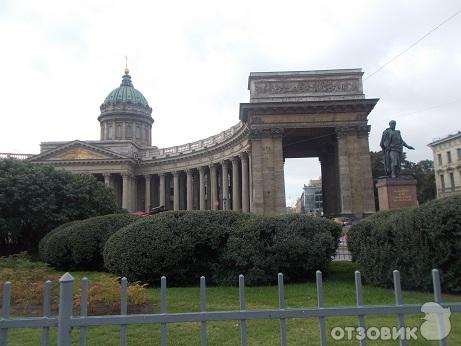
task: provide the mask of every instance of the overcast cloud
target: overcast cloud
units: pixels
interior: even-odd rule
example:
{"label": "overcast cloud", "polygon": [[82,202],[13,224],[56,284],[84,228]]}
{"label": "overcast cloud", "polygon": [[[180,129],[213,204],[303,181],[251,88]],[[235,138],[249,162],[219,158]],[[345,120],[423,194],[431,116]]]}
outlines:
{"label": "overcast cloud", "polygon": [[[99,139],[99,106],[110,91],[119,85],[124,67],[124,55],[128,56],[133,83],[145,96],[153,109],[153,144],[159,147],[171,146],[204,138],[237,124],[239,103],[248,101],[247,78],[251,71],[308,70],[340,68],[362,68],[366,76],[407,47],[461,7],[460,1],[342,1],[112,1],[18,1],[0,0],[0,58],[1,76],[0,89],[1,113],[0,152],[38,153],[41,141]],[[371,125],[370,148],[377,151],[380,136],[390,119],[395,119],[407,142],[417,149],[407,154],[412,162],[433,157],[427,145],[434,138],[460,131],[461,99],[461,14],[436,31],[379,73],[364,82],[364,91],[368,97],[381,99],[368,118]],[[303,162],[287,159],[286,172],[287,199],[291,202],[301,193],[302,184],[320,175],[318,159],[310,159]]]}

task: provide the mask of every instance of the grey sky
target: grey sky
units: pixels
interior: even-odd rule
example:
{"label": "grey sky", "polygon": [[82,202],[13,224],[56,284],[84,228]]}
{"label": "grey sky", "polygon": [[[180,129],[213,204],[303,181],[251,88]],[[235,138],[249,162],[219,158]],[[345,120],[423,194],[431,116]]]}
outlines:
{"label": "grey sky", "polygon": [[[367,76],[461,7],[460,1],[273,1],[45,1],[0,0],[0,36],[2,79],[0,85],[1,115],[0,152],[38,153],[40,141],[99,139],[98,109],[107,94],[119,84],[124,66],[124,56],[129,55],[129,65],[135,87],[142,91],[153,109],[153,144],[160,147],[171,146],[204,138],[228,128],[238,122],[238,103],[248,101],[247,80],[250,71],[305,70],[361,67]],[[364,91],[368,97],[379,97],[380,101],[368,119],[371,125],[370,148],[377,151],[380,136],[390,119],[394,118],[406,141],[417,149],[407,154],[412,162],[432,157],[427,145],[432,139],[460,130],[461,15],[459,15],[376,75],[364,82]],[[288,160],[286,169],[287,197],[292,200],[301,193],[302,183],[319,176],[318,160],[312,159],[304,163]]]}

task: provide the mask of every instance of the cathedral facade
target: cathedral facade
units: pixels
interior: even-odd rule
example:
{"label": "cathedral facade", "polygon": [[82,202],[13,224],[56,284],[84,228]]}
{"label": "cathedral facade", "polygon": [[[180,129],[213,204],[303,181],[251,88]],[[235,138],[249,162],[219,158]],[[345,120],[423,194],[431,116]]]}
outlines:
{"label": "cathedral facade", "polygon": [[369,127],[366,119],[379,99],[366,99],[362,87],[362,71],[357,69],[319,71],[251,73],[249,78],[250,102],[240,104],[239,122],[234,126],[208,138],[167,148],[152,146],[151,130],[153,125],[152,110],[143,94],[134,88],[128,69],[123,76],[121,85],[110,93],[100,107],[100,141],[42,142],[40,154],[31,157],[29,161],[41,165],[50,165],[76,173],[93,174],[113,190],[119,205],[131,212],[148,210],[159,205],[171,210],[232,210],[262,214],[280,214],[285,212],[284,162],[286,158],[319,157],[322,170],[323,209],[326,215],[353,215],[358,217],[375,212],[368,139]]}

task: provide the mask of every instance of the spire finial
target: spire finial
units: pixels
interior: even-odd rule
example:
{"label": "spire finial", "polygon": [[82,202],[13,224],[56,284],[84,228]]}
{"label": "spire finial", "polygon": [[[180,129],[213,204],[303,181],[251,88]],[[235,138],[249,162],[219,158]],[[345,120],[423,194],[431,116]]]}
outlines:
{"label": "spire finial", "polygon": [[128,59],[126,55],[125,57],[126,63],[125,70],[125,74],[128,75],[129,73],[128,64],[127,63]]}

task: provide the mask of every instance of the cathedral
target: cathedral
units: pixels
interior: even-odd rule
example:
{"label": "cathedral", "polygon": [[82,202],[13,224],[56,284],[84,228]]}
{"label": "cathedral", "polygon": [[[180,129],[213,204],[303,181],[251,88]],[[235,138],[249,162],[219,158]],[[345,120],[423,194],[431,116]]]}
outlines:
{"label": "cathedral", "polygon": [[148,210],[155,206],[171,210],[231,210],[261,214],[281,214],[285,212],[284,162],[286,158],[305,157],[319,157],[322,169],[322,191],[324,198],[323,208],[326,215],[350,215],[361,217],[375,211],[368,141],[368,116],[379,99],[366,99],[362,87],[362,70],[356,69],[286,72],[252,72],[249,77],[250,102],[240,104],[239,121],[235,126],[204,139],[167,148],[159,148],[152,145],[151,130],[154,123],[152,109],[143,94],[135,88],[127,68],[119,87],[110,92],[100,107],[100,139],[91,141],[43,142],[39,154],[28,159],[35,164],[50,165],[75,173],[93,174],[113,190],[119,206],[131,212]]}

